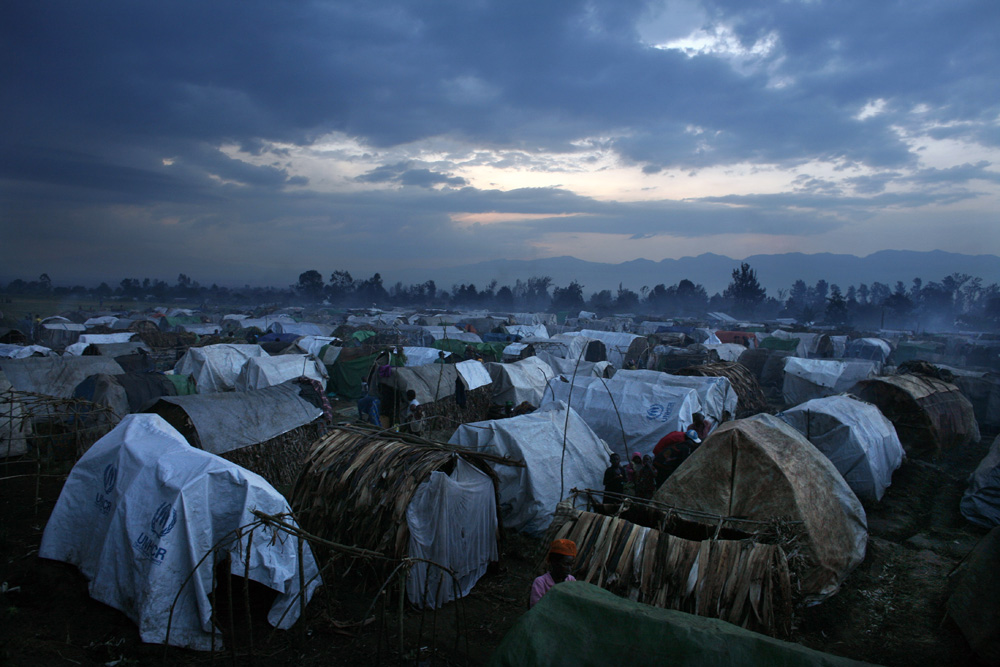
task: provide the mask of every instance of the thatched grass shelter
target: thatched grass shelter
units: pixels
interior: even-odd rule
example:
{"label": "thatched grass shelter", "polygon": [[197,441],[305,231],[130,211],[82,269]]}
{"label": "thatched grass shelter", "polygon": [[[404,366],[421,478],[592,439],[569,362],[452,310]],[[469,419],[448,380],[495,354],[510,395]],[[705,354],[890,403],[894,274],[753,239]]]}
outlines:
{"label": "thatched grass shelter", "polygon": [[692,366],[675,371],[675,375],[689,376],[725,377],[729,379],[732,387],[738,397],[736,417],[741,418],[767,411],[767,405],[765,397],[759,384],[754,376],[747,368],[736,362],[717,362]]}
{"label": "thatched grass shelter", "polygon": [[429,560],[454,570],[459,590],[455,590],[441,569],[420,561],[411,566],[407,588],[411,603],[433,607],[466,594],[484,573],[489,563],[498,559],[497,543],[500,529],[497,477],[485,460],[500,460],[453,446],[445,445],[395,433],[361,427],[339,426],[315,443],[309,454],[293,492],[293,507],[302,526],[308,531],[331,541],[377,551],[392,559],[416,558]]}
{"label": "thatched grass shelter", "polygon": [[972,404],[956,385],[928,375],[904,374],[867,379],[858,383],[850,392],[862,400],[875,404],[894,425],[901,443],[908,454],[927,454],[936,455],[951,447],[962,446],[979,441],[980,435]]}

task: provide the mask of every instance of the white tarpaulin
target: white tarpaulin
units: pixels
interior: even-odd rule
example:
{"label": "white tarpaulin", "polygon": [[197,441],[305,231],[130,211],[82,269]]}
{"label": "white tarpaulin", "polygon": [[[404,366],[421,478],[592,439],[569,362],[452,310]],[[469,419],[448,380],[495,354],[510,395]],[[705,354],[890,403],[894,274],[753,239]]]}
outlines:
{"label": "white tarpaulin", "polygon": [[847,391],[859,381],[877,375],[877,362],[865,361],[805,359],[796,357],[789,357],[785,360],[783,386],[782,391],[785,402],[790,405],[796,405],[811,399],[838,394]]}
{"label": "white tarpaulin", "polygon": [[31,357],[37,353],[46,356],[56,356],[56,353],[50,348],[38,345],[28,345],[24,346],[0,343],[0,358],[12,358],[17,359]]}
{"label": "white tarpaulin", "polygon": [[[601,489],[610,451],[604,443],[574,410],[569,410],[567,430],[567,406],[562,403],[551,403],[532,413],[510,418],[466,424],[459,427],[448,442],[475,450],[501,455],[525,462],[526,468],[498,464],[493,467],[499,479],[499,491],[503,524],[507,528],[539,536],[549,528],[557,503],[574,488]],[[566,446],[565,458],[562,451],[564,441]]]}
{"label": "white tarpaulin", "polygon": [[885,363],[891,354],[892,348],[888,342],[879,338],[862,338],[860,339],[850,340],[846,344],[843,356],[850,358],[866,359],[876,361],[880,363]]}
{"label": "white tarpaulin", "polygon": [[747,350],[745,346],[733,343],[707,343],[703,344],[706,349],[715,351],[721,361],[727,361],[731,362],[738,361],[741,354]]}
{"label": "white tarpaulin", "polygon": [[468,343],[481,343],[482,341],[479,335],[461,330],[453,326],[422,326],[421,328],[435,340],[456,340]]}
{"label": "white tarpaulin", "polygon": [[292,334],[302,336],[316,336],[327,337],[331,336],[335,328],[333,325],[305,322],[297,322],[286,320],[281,320],[272,323],[269,327],[270,331],[280,334]]}
{"label": "white tarpaulin", "polygon": [[685,387],[696,391],[701,405],[700,412],[712,420],[713,428],[724,421],[735,417],[738,398],[727,377],[718,377],[680,376],[653,370],[620,370],[615,373],[615,378],[632,379],[667,386]]}
{"label": "white tarpaulin", "polygon": [[339,338],[328,336],[303,336],[295,341],[294,345],[305,353],[319,357],[321,351],[323,347],[332,343],[339,342]]}
{"label": "white tarpaulin", "polygon": [[544,324],[533,324],[535,325],[521,324],[508,325],[504,327],[507,333],[513,336],[519,336],[523,338],[532,337],[545,338],[549,337],[547,329]]}
{"label": "white tarpaulin", "polygon": [[686,429],[692,422],[692,414],[701,410],[701,405],[696,392],[690,388],[651,384],[643,381],[624,378],[619,379],[617,375],[609,380],[590,377],[577,377],[571,393],[571,383],[556,379],[549,382],[542,407],[552,402],[568,403],[607,444],[625,460],[630,459],[632,453],[651,454],[655,445],[667,433]]}
{"label": "white tarpaulin", "polygon": [[[416,347],[404,346],[403,351],[406,357],[406,361],[405,366],[409,367],[433,364],[439,359],[439,355],[442,351],[436,348],[428,347]],[[444,351],[445,358],[451,356],[450,352]]]}
{"label": "white tarpaulin", "polygon": [[[180,396],[161,396],[160,401],[180,406],[189,417],[198,434],[203,449],[218,454],[264,442],[313,421],[322,414],[322,410],[299,396],[300,385],[290,382],[279,385],[250,391]],[[158,404],[154,404],[148,411],[156,411]]]}
{"label": "white tarpaulin", "polygon": [[599,340],[605,344],[607,352],[607,359],[611,364],[617,368],[624,368],[625,356],[633,342],[645,337],[635,334],[620,332],[614,332],[585,329],[580,331],[580,335],[589,338]]}
{"label": "white tarpaulin", "polygon": [[456,465],[450,475],[440,471],[434,471],[419,485],[408,506],[406,515],[410,536],[407,557],[429,560],[451,569],[456,574],[454,578],[440,568],[418,561],[410,568],[406,583],[407,595],[412,604],[421,608],[437,608],[457,598],[466,596],[486,571],[490,561],[498,561],[497,538],[498,525],[495,493],[492,478],[460,458],[456,458]]}
{"label": "white tarpaulin", "polygon": [[[190,447],[178,432],[157,415],[129,415],[112,431],[90,448],[72,469],[46,527],[38,556],[75,564],[89,581],[90,596],[123,612],[139,626],[141,641],[205,650],[211,648],[213,557],[197,562],[220,541],[220,551],[231,554],[231,573],[243,577],[248,539],[246,533],[238,538],[233,531],[255,520],[251,508],[273,515],[291,512],[286,500],[261,477],[211,454]],[[249,578],[279,592],[267,620],[284,628],[290,628],[299,615],[297,538],[259,526],[253,534]],[[308,544],[303,545],[303,563],[308,599],[321,582]],[[167,634],[171,606],[180,591],[179,596]],[[217,632],[216,647],[222,644]]]}
{"label": "white tarpaulin", "polygon": [[536,356],[511,363],[502,364],[493,362],[485,364],[494,384],[493,402],[501,405],[511,401],[515,406],[527,402],[535,407],[541,404],[547,382],[555,376],[553,369]]}
{"label": "white tarpaulin", "polygon": [[869,501],[879,501],[890,484],[893,472],[901,465],[904,452],[892,423],[873,405],[845,396],[832,396],[807,401],[779,414],[780,418],[801,433],[832,462],[859,499]]}
{"label": "white tarpaulin", "polygon": [[122,332],[124,333],[100,334],[82,334],[77,341],[78,343],[95,344],[128,343],[137,333],[131,332]]}
{"label": "white tarpaulin", "polygon": [[124,370],[110,357],[98,356],[62,357],[29,357],[21,359],[0,359],[0,367],[15,390],[35,393],[62,398],[72,398],[76,387],[85,379],[91,375],[102,373],[110,375],[123,374]]}
{"label": "white tarpaulin", "polygon": [[198,393],[208,393],[230,391],[234,389],[235,382],[244,364],[249,358],[269,356],[258,344],[217,344],[203,347],[191,347],[177,363],[174,369],[176,373],[189,375],[194,379]]}
{"label": "white tarpaulin", "polygon": [[236,391],[245,391],[273,386],[304,376],[317,381],[325,386],[328,374],[325,367],[316,358],[309,355],[284,355],[249,358],[241,370],[235,382],[234,387]]}
{"label": "white tarpaulin", "polygon": [[466,360],[455,364],[455,368],[465,383],[466,387],[470,391],[489,384],[492,382],[491,376],[483,363],[476,360]]}
{"label": "white tarpaulin", "polygon": [[613,368],[608,361],[593,362],[568,358],[558,357],[546,351],[536,352],[537,357],[547,363],[555,373],[570,379],[575,375],[579,377],[584,376],[603,377]]}

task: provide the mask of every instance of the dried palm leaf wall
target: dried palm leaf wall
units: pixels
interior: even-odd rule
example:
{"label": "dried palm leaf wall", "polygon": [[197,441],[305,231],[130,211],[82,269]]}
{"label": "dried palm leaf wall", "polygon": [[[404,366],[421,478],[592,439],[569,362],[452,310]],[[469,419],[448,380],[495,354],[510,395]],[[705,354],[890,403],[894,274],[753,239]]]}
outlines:
{"label": "dried palm leaf wall", "polygon": [[718,539],[690,540],[620,518],[560,507],[552,537],[574,540],[579,550],[572,569],[576,578],[602,587],[620,596],[655,606],[724,620],[746,628],[771,634],[786,634],[790,631],[792,608],[792,586],[787,558],[781,545],[759,543],[751,539],[736,540]]}

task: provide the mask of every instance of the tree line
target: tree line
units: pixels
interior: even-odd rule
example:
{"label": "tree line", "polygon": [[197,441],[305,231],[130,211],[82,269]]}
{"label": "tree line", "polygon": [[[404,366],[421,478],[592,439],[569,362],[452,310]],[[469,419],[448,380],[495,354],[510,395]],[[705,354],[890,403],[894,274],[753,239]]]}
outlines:
{"label": "tree line", "polygon": [[208,304],[234,303],[295,305],[322,304],[337,308],[408,308],[481,309],[503,311],[593,312],[601,317],[616,314],[676,317],[701,317],[710,312],[723,312],[745,320],[771,320],[786,318],[799,322],[853,328],[949,329],[956,325],[978,328],[1000,325],[1000,284],[983,285],[982,279],[958,273],[927,283],[916,277],[909,286],[899,281],[893,286],[879,282],[841,287],[821,279],[811,286],[799,279],[787,290],[778,290],[772,297],[760,283],[754,269],[744,262],[731,273],[731,280],[725,291],[709,296],[704,287],[685,278],[672,285],[662,283],[635,291],[620,284],[616,290],[603,289],[586,294],[584,284],[575,280],[564,286],[554,285],[551,278],[534,276],[505,286],[494,280],[479,288],[473,283],[455,284],[443,290],[432,280],[407,286],[400,282],[386,287],[380,273],[358,280],[345,270],[334,270],[327,279],[316,269],[300,273],[298,282],[285,288],[204,286],[181,272],[173,285],[158,279],[125,278],[114,288],[103,282],[95,288],[54,286],[47,273],[32,281],[12,280],[3,290],[10,295],[109,300],[114,299],[162,301],[178,300]]}

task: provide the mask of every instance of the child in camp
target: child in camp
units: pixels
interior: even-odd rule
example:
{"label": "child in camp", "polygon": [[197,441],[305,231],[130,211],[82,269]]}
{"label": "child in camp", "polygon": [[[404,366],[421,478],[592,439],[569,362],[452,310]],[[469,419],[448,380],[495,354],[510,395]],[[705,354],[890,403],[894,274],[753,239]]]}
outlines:
{"label": "child in camp", "polygon": [[529,602],[529,608],[533,607],[553,586],[564,581],[576,581],[570,572],[577,553],[576,545],[573,541],[565,539],[557,539],[551,543],[548,556],[549,569],[546,573],[536,578],[532,584]]}

